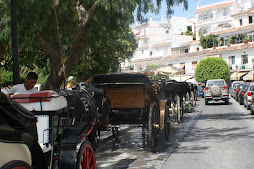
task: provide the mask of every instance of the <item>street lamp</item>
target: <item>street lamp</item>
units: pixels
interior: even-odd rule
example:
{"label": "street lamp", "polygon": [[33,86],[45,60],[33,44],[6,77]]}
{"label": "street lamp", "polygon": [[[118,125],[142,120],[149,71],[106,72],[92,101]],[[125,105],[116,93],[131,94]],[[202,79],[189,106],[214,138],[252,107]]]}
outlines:
{"label": "street lamp", "polygon": [[237,80],[238,82],[238,66],[236,64],[235,68],[236,66],[236,70]]}
{"label": "street lamp", "polygon": [[121,66],[122,58],[119,57],[118,59],[119,67],[119,73],[121,73]]}

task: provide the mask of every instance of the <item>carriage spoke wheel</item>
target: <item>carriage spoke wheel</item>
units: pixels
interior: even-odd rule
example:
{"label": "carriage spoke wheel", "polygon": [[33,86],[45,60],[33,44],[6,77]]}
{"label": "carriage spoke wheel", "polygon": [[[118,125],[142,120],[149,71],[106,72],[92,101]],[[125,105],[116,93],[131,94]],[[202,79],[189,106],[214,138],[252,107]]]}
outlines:
{"label": "carriage spoke wheel", "polygon": [[183,111],[187,110],[186,109],[186,96],[183,96]]}
{"label": "carriage spoke wheel", "polygon": [[156,129],[155,125],[158,124],[158,109],[155,103],[153,103],[150,105],[149,116],[148,128],[149,134],[149,142],[152,152],[155,152],[157,144],[158,138],[158,129]]}
{"label": "carriage spoke wheel", "polygon": [[186,97],[187,103],[187,110],[189,114],[191,111],[191,107],[190,96],[188,92]]}
{"label": "carriage spoke wheel", "polygon": [[191,104],[194,108],[195,104],[195,98],[194,93],[195,92],[191,91]]}
{"label": "carriage spoke wheel", "polygon": [[166,141],[168,139],[170,131],[170,121],[171,123],[170,119],[169,110],[169,106],[166,105],[165,107],[164,122],[164,130]]}
{"label": "carriage spoke wheel", "polygon": [[96,167],[96,163],[93,149],[90,142],[89,141],[85,141],[80,148],[78,153],[77,160],[77,165],[76,169],[95,169]]}
{"label": "carriage spoke wheel", "polygon": [[2,169],[32,169],[30,165],[23,161],[15,160],[13,161],[11,161],[6,164],[5,165],[0,168]]}
{"label": "carriage spoke wheel", "polygon": [[177,122],[180,123],[181,119],[181,107],[180,98],[178,94],[176,97],[176,106],[177,112],[176,110],[177,116]]}

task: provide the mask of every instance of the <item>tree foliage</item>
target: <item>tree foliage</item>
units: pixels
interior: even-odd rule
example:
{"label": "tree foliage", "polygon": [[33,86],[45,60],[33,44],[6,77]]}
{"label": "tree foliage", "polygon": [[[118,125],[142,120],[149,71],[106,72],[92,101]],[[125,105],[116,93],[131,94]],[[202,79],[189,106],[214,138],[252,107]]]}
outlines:
{"label": "tree foliage", "polygon": [[209,48],[215,47],[219,45],[218,44],[219,41],[217,37],[218,37],[218,35],[210,34],[206,36],[201,35],[200,42],[200,47],[201,45],[204,49]]}
{"label": "tree foliage", "polygon": [[229,80],[230,76],[230,70],[225,60],[221,59],[223,58],[208,57],[208,58],[202,60],[198,63],[196,68],[195,71],[195,77],[196,81],[201,82],[203,82],[212,79],[222,79]]}
{"label": "tree foliage", "polygon": [[[146,19],[142,17],[149,12],[158,13],[161,5],[162,0],[157,0],[155,5],[153,0],[121,0],[117,1],[107,0],[95,0],[59,1],[24,0],[20,1],[16,1],[17,5],[18,38],[19,50],[20,64],[32,70],[38,69],[45,76],[49,76],[43,87],[47,89],[52,89],[59,88],[64,78],[71,74],[76,74],[82,76],[88,73],[106,73],[110,71],[115,71],[118,64],[116,59],[120,56],[123,59],[130,57],[135,49],[135,43],[134,36],[129,27],[134,21],[134,15],[135,10],[139,21]],[[0,0],[1,13],[1,26],[0,30],[1,34],[1,47],[8,51],[1,55],[1,59],[8,60],[12,54],[10,42],[11,38],[10,19],[10,1],[6,0]],[[173,14],[172,6],[183,3],[186,10],[188,6],[187,0],[166,0],[167,6],[167,14]],[[9,67],[9,63],[1,63]]]}

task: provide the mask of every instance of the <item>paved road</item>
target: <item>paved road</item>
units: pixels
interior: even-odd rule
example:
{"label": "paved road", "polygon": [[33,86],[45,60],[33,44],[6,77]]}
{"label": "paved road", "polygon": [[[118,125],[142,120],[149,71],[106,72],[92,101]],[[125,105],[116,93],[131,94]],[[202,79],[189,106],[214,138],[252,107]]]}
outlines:
{"label": "paved road", "polygon": [[237,103],[232,99],[230,99],[230,104],[226,105],[215,102],[207,106],[203,104],[200,105],[200,110],[203,110],[198,119],[194,127],[182,141],[178,147],[170,156],[166,161],[162,168],[163,169],[173,168],[190,169],[188,168],[203,169],[207,168],[212,169],[240,169],[254,168],[254,119],[245,108]]}
{"label": "paved road", "polygon": [[141,127],[122,127],[120,141],[115,141],[109,132],[103,132],[99,148],[96,151],[97,168],[101,169],[105,168],[109,169],[113,168],[122,169],[128,168],[135,169],[146,169],[150,168],[161,169],[167,169],[171,168],[178,169],[193,168],[198,169],[213,168],[215,169],[254,168],[254,119],[245,108],[237,103],[232,99],[230,99],[230,104],[225,106],[223,102],[212,103],[206,106],[203,99],[199,98],[197,105],[193,108],[191,113],[185,113],[182,123],[174,123],[171,128],[170,139],[166,140],[162,131],[159,135],[159,141],[156,153],[152,153],[149,149],[146,142],[146,138],[142,137],[141,131]]}

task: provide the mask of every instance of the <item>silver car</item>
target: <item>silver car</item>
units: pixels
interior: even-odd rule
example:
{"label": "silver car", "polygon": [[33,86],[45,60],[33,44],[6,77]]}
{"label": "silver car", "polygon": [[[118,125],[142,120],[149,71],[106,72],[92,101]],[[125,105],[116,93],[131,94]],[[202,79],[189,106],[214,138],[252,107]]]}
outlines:
{"label": "silver car", "polygon": [[209,101],[213,101],[211,100],[217,101],[221,100],[225,101],[225,104],[228,104],[229,100],[229,94],[227,85],[225,81],[226,80],[220,79],[215,79],[211,80],[208,80],[206,84],[205,91],[205,104],[207,105]]}
{"label": "silver car", "polygon": [[243,99],[244,106],[248,109],[246,110],[250,110],[250,108],[252,96],[254,92],[254,83],[251,83],[245,92],[244,97],[244,101]]}

